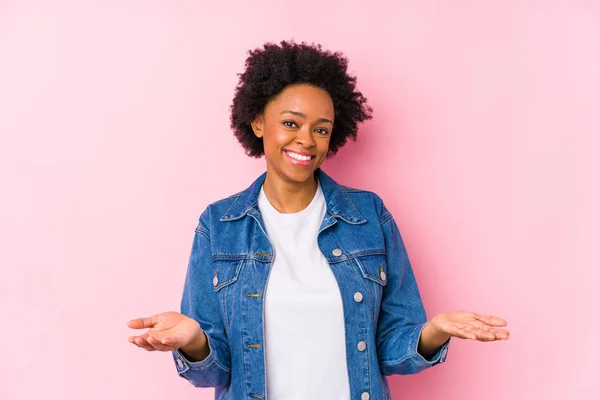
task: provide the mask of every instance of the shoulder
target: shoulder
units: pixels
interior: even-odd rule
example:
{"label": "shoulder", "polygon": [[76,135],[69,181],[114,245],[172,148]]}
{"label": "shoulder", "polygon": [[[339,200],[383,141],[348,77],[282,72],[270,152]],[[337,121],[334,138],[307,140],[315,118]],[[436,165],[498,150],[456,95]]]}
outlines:
{"label": "shoulder", "polygon": [[220,199],[214,201],[207,206],[207,210],[210,209],[211,211],[218,212],[222,211],[221,215],[225,214],[228,209],[230,209],[233,204],[237,202],[244,192],[245,191],[240,191],[236,193]]}
{"label": "shoulder", "polygon": [[210,231],[209,227],[213,226],[217,222],[225,215],[238,200],[243,193],[242,191],[214,201],[207,205],[202,212],[199,218],[199,223],[196,230],[202,230]]}
{"label": "shoulder", "polygon": [[393,217],[389,211],[385,206],[383,199],[374,191],[342,185],[338,186],[343,190],[348,198],[361,214],[370,214],[376,216],[380,224],[381,224]]}

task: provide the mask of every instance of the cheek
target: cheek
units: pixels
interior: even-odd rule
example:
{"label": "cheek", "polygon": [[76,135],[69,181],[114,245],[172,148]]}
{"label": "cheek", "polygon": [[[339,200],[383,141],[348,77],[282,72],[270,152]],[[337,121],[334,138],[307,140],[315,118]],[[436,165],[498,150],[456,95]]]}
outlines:
{"label": "cheek", "polygon": [[319,148],[320,152],[327,153],[329,148],[330,141],[330,137],[326,138],[328,139],[323,139],[319,144]]}
{"label": "cheek", "polygon": [[265,154],[270,155],[275,155],[279,152],[281,147],[287,144],[286,139],[286,133],[276,129],[272,128],[265,132],[263,139],[263,143]]}
{"label": "cheek", "polygon": [[282,147],[288,145],[291,140],[295,137],[287,131],[283,129],[272,129],[266,134],[264,139],[265,147],[269,147],[270,151],[278,151]]}

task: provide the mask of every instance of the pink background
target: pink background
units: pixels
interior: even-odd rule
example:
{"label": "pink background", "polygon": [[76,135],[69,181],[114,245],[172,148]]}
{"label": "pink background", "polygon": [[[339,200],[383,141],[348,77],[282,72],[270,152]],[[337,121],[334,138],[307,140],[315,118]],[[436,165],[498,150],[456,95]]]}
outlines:
{"label": "pink background", "polygon": [[345,52],[375,115],[360,131],[358,143],[351,143],[323,168],[341,183],[374,190],[384,198],[403,232],[429,318],[440,312],[461,309],[499,316],[509,320],[510,341],[490,343],[454,339],[446,364],[413,376],[392,376],[392,391],[399,399],[600,399],[598,368],[599,202],[600,4],[593,1],[308,1],[286,4],[280,1],[227,2],[177,1],[15,1],[0,1],[0,243],[0,343],[0,399],[211,399],[213,389],[195,389],[177,375],[169,353],[148,353],[128,343],[127,319],[177,309],[197,216],[209,202],[241,190],[264,170],[264,161],[247,158],[229,130],[228,107],[248,49],[283,38],[319,42],[326,48]]}

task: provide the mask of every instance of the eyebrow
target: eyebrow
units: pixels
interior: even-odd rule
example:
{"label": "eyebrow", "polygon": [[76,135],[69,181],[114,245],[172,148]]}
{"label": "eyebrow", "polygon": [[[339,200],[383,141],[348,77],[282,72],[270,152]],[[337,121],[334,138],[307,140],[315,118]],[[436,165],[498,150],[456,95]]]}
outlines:
{"label": "eyebrow", "polygon": [[[280,113],[280,114],[284,114],[287,113],[295,115],[302,118],[306,118],[306,115],[301,112],[289,110],[285,110]],[[319,122],[324,122],[329,123],[332,125],[333,125],[333,121],[330,120],[325,118],[320,118],[316,121]]]}

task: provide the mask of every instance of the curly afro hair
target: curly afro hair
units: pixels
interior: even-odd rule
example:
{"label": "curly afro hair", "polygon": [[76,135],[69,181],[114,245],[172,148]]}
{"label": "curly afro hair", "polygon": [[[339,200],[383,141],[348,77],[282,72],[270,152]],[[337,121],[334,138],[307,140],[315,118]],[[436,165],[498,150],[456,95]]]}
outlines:
{"label": "curly afro hair", "polygon": [[247,156],[259,158],[264,154],[263,139],[255,136],[250,123],[260,114],[263,113],[268,102],[287,86],[291,84],[306,83],[322,88],[328,92],[333,101],[335,118],[327,158],[334,156],[350,137],[355,142],[359,123],[372,118],[372,109],[367,104],[367,100],[356,88],[356,78],[347,73],[348,60],[342,53],[323,50],[321,45],[283,41],[278,45],[269,42],[262,47],[250,51],[245,63],[245,71],[239,75],[239,79],[231,107],[231,126],[237,139],[245,149]]}

